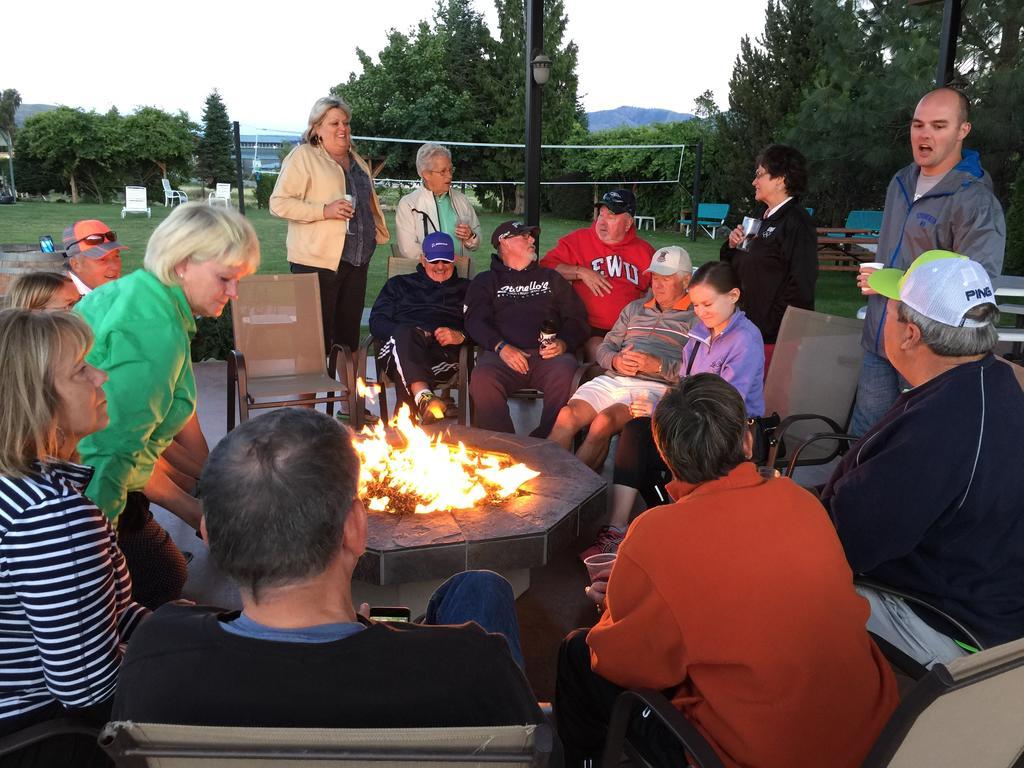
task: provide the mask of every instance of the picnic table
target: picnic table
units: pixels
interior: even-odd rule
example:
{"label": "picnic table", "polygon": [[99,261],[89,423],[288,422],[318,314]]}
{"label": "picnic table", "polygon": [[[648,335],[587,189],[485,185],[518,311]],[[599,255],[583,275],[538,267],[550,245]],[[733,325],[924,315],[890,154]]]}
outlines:
{"label": "picnic table", "polygon": [[865,246],[877,245],[878,241],[877,231],[867,229],[834,228],[817,228],[817,248],[820,271],[839,271],[858,272],[861,263],[875,260],[875,251]]}

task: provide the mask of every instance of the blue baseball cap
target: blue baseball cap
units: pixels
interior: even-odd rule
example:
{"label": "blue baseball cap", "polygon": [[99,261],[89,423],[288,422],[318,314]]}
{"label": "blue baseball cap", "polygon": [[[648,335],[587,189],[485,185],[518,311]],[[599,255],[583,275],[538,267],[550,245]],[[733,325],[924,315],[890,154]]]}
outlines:
{"label": "blue baseball cap", "polygon": [[454,248],[454,243],[451,237],[447,233],[441,232],[434,232],[427,235],[422,242],[422,251],[427,262],[453,262],[455,259]]}

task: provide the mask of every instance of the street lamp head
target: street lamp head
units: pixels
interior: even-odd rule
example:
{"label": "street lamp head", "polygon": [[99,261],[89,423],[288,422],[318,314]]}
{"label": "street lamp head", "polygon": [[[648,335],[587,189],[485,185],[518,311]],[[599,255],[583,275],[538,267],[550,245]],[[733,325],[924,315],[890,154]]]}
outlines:
{"label": "street lamp head", "polygon": [[545,85],[549,80],[552,64],[551,59],[543,54],[538,54],[531,61],[533,77],[536,83],[541,86]]}

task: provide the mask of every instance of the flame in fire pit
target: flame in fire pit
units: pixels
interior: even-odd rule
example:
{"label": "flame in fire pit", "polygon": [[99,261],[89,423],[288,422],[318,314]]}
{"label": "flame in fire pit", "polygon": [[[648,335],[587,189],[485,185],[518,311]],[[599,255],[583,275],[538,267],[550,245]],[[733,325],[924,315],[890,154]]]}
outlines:
{"label": "flame in fire pit", "polygon": [[525,465],[514,463],[508,455],[467,449],[461,441],[457,446],[441,442],[440,435],[432,437],[412,423],[408,409],[404,404],[389,426],[393,429],[389,440],[388,430],[380,422],[372,430],[365,426],[354,442],[362,464],[359,494],[371,510],[424,514],[440,510],[469,508],[485,500],[497,502],[513,495],[521,485],[539,474]]}

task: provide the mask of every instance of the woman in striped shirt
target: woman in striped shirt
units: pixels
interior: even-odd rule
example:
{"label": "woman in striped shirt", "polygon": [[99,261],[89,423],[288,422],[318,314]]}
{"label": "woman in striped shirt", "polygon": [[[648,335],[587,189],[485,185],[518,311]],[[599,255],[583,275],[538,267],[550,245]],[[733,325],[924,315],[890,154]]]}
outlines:
{"label": "woman in striped shirt", "polygon": [[[73,463],[79,438],[103,428],[108,420],[103,387],[106,375],[84,361],[93,339],[86,323],[75,315],[13,309],[0,312],[0,509],[0,735],[56,717],[72,715],[97,724],[106,721],[126,640],[147,611],[131,600],[131,581],[111,526],[99,509],[82,493],[91,476],[91,468]],[[52,751],[18,756],[27,764],[79,764],[64,743],[58,756]],[[45,741],[39,748],[53,750],[54,744]]]}

